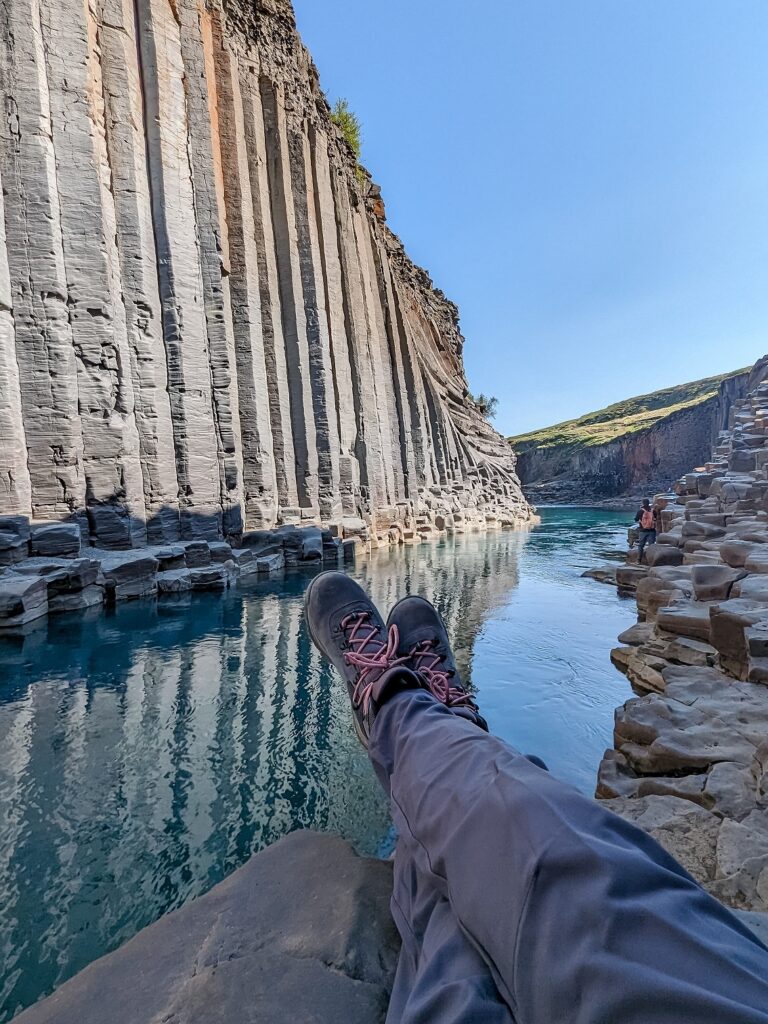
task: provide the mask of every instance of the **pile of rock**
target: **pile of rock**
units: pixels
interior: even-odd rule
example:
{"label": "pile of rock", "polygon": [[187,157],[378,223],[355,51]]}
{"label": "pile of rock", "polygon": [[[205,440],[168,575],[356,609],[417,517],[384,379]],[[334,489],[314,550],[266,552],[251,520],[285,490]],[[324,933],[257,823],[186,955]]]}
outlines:
{"label": "pile of rock", "polygon": [[768,525],[768,386],[765,360],[754,369],[752,390],[731,412],[731,428],[720,435],[711,462],[681,479],[660,514],[661,528],[656,544],[646,549],[648,565],[629,564],[617,569],[617,586],[636,593],[640,621],[620,636],[622,646],[612,651],[612,660],[628,677],[638,696],[616,712],[615,749],[607,752],[600,769],[597,795],[660,839],[711,892],[733,907],[768,911]]}
{"label": "pile of rock", "polygon": [[72,611],[131,599],[170,595],[199,590],[225,590],[243,578],[259,574],[273,574],[292,566],[325,564],[329,567],[354,558],[355,538],[345,539],[318,527],[285,526],[271,531],[254,531],[243,535],[240,548],[223,541],[194,540],[124,551],[110,551],[82,545],[78,525],[62,523],[32,525],[23,517],[0,517],[0,632],[13,632],[50,613]]}

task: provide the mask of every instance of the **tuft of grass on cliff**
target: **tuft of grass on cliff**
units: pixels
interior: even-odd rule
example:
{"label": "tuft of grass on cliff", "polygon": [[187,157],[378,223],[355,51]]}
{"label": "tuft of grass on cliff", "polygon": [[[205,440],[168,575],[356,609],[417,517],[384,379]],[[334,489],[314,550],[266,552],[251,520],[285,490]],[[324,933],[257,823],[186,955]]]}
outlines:
{"label": "tuft of grass on cliff", "polygon": [[555,447],[579,448],[607,444],[617,438],[646,430],[662,419],[676,412],[701,404],[717,394],[720,384],[725,380],[749,371],[747,368],[673,387],[622,401],[595,412],[539,430],[508,438],[519,454],[532,449],[545,449]]}

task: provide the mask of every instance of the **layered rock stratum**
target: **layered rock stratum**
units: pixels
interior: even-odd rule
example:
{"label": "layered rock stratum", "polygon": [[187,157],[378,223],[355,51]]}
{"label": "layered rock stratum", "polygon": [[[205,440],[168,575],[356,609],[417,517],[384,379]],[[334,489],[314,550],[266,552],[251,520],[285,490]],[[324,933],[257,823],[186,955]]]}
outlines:
{"label": "layered rock stratum", "polygon": [[768,357],[762,358],[748,376],[746,397],[736,404],[708,462],[684,475],[670,496],[661,496],[661,529],[656,544],[646,548],[647,565],[630,564],[616,570],[618,586],[637,595],[639,622],[623,634],[611,658],[626,674],[639,696],[617,710],[614,749],[607,753],[599,773],[598,792],[614,809],[654,833],[714,895],[735,908],[768,912]]}
{"label": "layered rock stratum", "polygon": [[583,503],[668,488],[675,479],[691,467],[707,459],[718,433],[727,427],[732,403],[743,398],[747,387],[748,370],[700,380],[623,401],[575,419],[510,439],[518,454],[518,472],[527,496],[535,502]]}
{"label": "layered rock stratum", "polygon": [[349,517],[365,519],[374,536],[386,536],[393,523],[409,529],[437,517],[459,528],[525,520],[531,513],[520,492],[511,447],[482,419],[468,396],[457,310],[410,259],[385,222],[382,198],[333,123],[315,68],[299,39],[290,0],[48,0],[3,0],[0,24],[0,81],[5,109],[0,136],[0,514],[75,523],[85,541],[110,550],[196,538],[232,540],[248,529],[309,522],[329,526]]}

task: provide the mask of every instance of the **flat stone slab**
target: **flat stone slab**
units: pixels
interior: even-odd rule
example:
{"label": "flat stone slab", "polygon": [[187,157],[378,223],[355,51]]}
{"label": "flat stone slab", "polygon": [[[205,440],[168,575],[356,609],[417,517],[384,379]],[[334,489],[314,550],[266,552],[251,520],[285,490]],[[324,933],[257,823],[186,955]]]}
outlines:
{"label": "flat stone slab", "polygon": [[393,872],[390,863],[358,857],[346,841],[334,836],[302,831],[293,833],[261,853],[205,895],[140,932],[123,947],[90,965],[51,996],[16,1017],[16,1024],[206,1024],[384,1024],[399,948],[399,939],[389,911]]}

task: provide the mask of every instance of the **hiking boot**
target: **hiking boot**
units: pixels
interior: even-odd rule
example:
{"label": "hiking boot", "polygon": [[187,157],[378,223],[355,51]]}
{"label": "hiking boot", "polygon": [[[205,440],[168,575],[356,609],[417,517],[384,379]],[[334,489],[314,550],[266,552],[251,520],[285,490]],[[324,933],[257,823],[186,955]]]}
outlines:
{"label": "hiking boot", "polygon": [[461,716],[473,721],[487,732],[488,727],[473,698],[464,688],[458,673],[445,626],[438,612],[430,602],[420,596],[409,596],[398,602],[389,613],[387,624],[390,631],[397,629],[399,641],[396,653],[399,661],[406,664],[421,676],[430,692],[440,702]]}
{"label": "hiking boot", "polygon": [[310,636],[321,653],[331,662],[347,684],[356,730],[361,743],[367,748],[374,719],[384,700],[399,690],[422,688],[422,679],[406,665],[406,658],[397,658],[398,636],[397,629],[388,630],[377,609],[359,585],[345,574],[337,571],[329,571],[320,574],[312,581],[306,591],[304,609]]}

